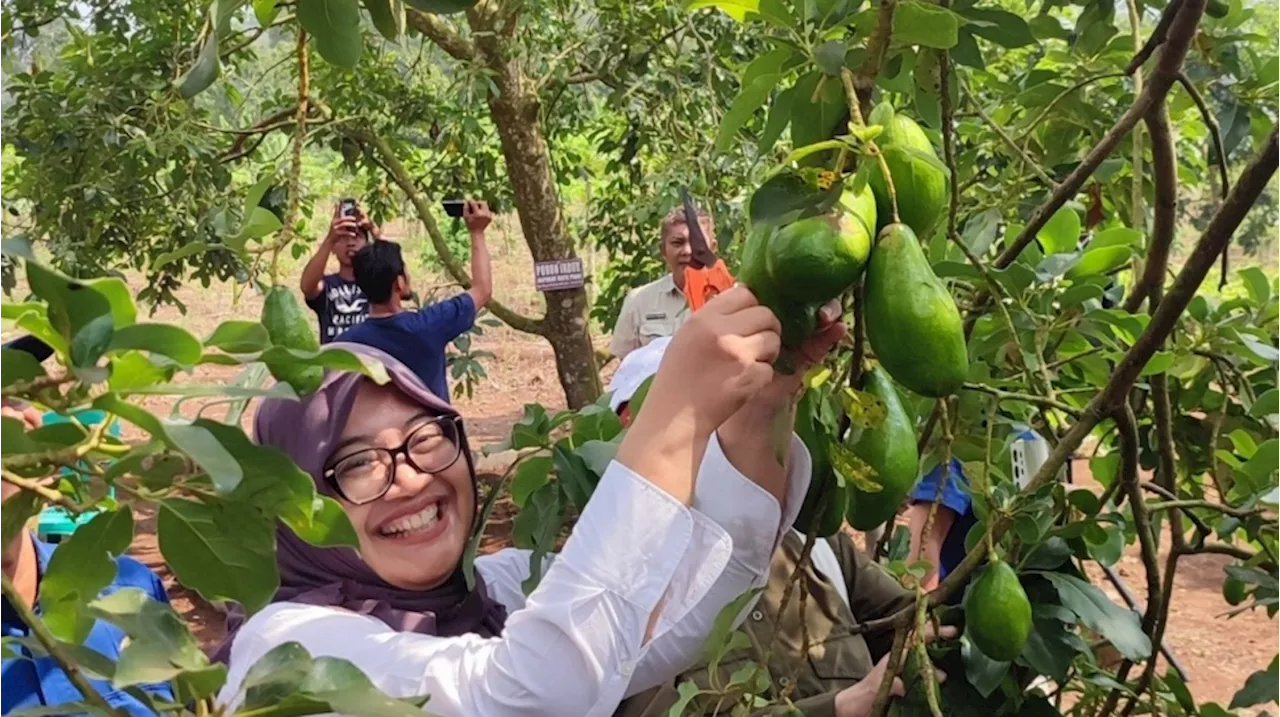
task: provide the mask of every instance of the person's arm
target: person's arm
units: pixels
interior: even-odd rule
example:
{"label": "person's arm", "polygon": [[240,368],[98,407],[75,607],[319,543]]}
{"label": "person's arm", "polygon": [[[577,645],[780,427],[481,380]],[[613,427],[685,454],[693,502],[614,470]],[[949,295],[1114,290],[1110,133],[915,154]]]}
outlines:
{"label": "person's arm", "polygon": [[636,290],[632,289],[625,298],[617,321],[615,325],[610,344],[610,350],[620,361],[625,358],[627,354],[639,347],[638,331],[639,327],[639,311],[637,303]]}
{"label": "person's arm", "polygon": [[471,244],[470,263],[471,287],[466,291],[472,298],[475,310],[482,309],[493,296],[492,263],[485,232],[492,220],[492,215],[486,202],[480,201],[468,201],[464,206],[464,221],[468,229]]}
{"label": "person's arm", "polygon": [[[447,638],[393,630],[379,620],[343,610],[288,603],[267,606],[242,627],[231,647],[228,682],[218,702],[234,705],[248,669],[266,653],[284,642],[297,641],[314,656],[335,656],[354,662],[380,689],[395,697],[431,695],[431,712],[442,715],[530,716],[609,715],[626,696],[669,680],[697,660],[715,617],[727,602],[766,579],[771,552],[735,540],[728,529],[702,511],[687,506],[617,460],[608,467],[561,553],[549,565],[539,585],[525,601],[519,583],[528,577],[528,551],[508,550],[478,559],[475,566],[489,594],[510,610],[502,635],[488,638],[472,634]],[[721,452],[709,445],[697,479],[706,491],[697,498],[741,534],[771,534],[787,519],[776,502],[730,465]],[[797,491],[803,492],[809,468],[808,455],[799,446],[792,467]],[[661,610],[661,620],[652,621],[654,610]]]}
{"label": "person's arm", "polygon": [[[927,560],[932,567],[922,582],[924,589],[931,590],[937,586],[942,550],[946,537],[957,519],[970,509],[971,499],[963,485],[968,484],[960,462],[953,459],[944,472],[944,466],[939,465],[924,476],[913,490],[908,515],[910,530],[910,544],[909,561],[920,559]],[[929,536],[923,534],[931,506],[938,497],[940,490],[941,495]]]}
{"label": "person's arm", "polygon": [[300,277],[299,286],[304,298],[309,302],[313,301],[322,293],[324,273],[335,242],[339,236],[356,232],[359,228],[358,219],[354,217],[342,217],[339,213],[339,208],[335,207],[328,233],[318,246],[304,267]]}

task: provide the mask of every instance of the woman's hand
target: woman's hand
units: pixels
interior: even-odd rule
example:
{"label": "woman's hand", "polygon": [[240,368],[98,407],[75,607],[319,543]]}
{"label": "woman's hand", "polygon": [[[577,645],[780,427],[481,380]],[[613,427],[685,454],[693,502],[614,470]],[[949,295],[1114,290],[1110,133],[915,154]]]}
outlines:
{"label": "woman's hand", "polygon": [[618,460],[687,504],[692,499],[694,479],[710,436],[751,398],[774,382],[773,364],[780,351],[780,324],[770,309],[759,305],[751,291],[740,285],[720,295],[690,317],[671,340],[642,410],[619,449]]}
{"label": "woman's hand", "polygon": [[[878,690],[888,666],[889,655],[885,655],[876,665],[869,674],[856,684],[837,693],[835,700],[835,712],[838,717],[867,717],[870,713]],[[930,626],[925,640],[931,641],[936,638],[943,639],[953,639],[958,636],[958,630],[953,626],[943,626],[936,637]],[[905,697],[905,686],[901,677],[895,674],[890,695],[896,698]],[[936,681],[942,684],[946,679],[946,674],[934,667]]]}
{"label": "woman's hand", "polygon": [[840,320],[841,308],[839,301],[832,300],[819,311],[817,329],[791,356],[794,373],[786,375],[772,372],[767,385],[750,397],[741,408],[728,419],[717,433],[722,449],[732,465],[783,503],[787,492],[786,478],[794,425],[794,402],[802,391],[805,372],[824,358],[848,332]]}

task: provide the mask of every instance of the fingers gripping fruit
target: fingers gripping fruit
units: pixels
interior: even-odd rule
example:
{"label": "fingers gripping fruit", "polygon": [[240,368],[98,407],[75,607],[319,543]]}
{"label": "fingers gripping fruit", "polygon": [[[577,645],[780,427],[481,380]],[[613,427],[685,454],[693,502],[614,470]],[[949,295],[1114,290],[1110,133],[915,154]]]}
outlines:
{"label": "fingers gripping fruit", "polygon": [[989,657],[1001,661],[1012,661],[1020,655],[1030,633],[1031,623],[1031,606],[1015,572],[1007,563],[997,558],[992,560],[971,587],[965,599],[965,633],[976,647]]}
{"label": "fingers gripping fruit", "polygon": [[862,491],[855,485],[850,485],[847,517],[850,524],[856,529],[865,531],[881,525],[893,516],[916,481],[919,458],[912,423],[887,373],[877,366],[868,374],[864,390],[882,401],[885,406],[885,417],[879,425],[867,428],[853,438],[853,453],[877,473],[871,479],[882,487],[878,492]]}
{"label": "fingers gripping fruit", "polygon": [[[883,126],[883,131],[874,140],[883,155],[893,181],[900,220],[912,228],[918,236],[928,238],[949,205],[949,180],[945,166],[940,163],[930,141],[918,124],[904,114],[896,114],[888,103],[882,103],[872,111],[868,120],[869,124]],[[892,204],[888,185],[880,168],[876,167],[868,175],[877,202],[877,214],[881,227],[893,221]]]}
{"label": "fingers gripping fruit", "polygon": [[968,374],[968,361],[962,321],[954,301],[946,288],[933,272],[912,230],[904,224],[891,224],[882,230],[869,262],[864,287],[866,328],[869,343],[881,365],[898,382],[914,392],[931,397],[947,396],[960,388]]}
{"label": "fingers gripping fruit", "polygon": [[856,282],[867,262],[875,219],[875,203],[870,188],[865,185],[860,192],[847,191],[832,212],[822,216],[805,218],[782,226],[765,224],[756,227],[749,236],[743,250],[739,280],[749,288],[761,303],[774,311],[782,325],[782,341],[785,348],[796,348],[816,329],[816,311]]}

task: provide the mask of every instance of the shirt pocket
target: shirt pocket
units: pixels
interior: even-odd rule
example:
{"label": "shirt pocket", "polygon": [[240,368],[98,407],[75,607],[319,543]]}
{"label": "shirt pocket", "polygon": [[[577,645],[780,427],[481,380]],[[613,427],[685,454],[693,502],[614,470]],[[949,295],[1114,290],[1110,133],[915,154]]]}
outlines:
{"label": "shirt pocket", "polygon": [[639,330],[639,335],[642,344],[647,344],[655,339],[670,336],[674,334],[676,328],[676,324],[675,320],[669,318],[657,319],[651,319],[647,318],[640,323]]}

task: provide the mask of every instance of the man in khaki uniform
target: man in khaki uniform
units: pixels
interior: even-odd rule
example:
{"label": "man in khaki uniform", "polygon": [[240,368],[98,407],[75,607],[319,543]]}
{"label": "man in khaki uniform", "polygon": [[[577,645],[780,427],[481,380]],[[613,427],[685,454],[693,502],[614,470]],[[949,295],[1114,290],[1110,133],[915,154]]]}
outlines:
{"label": "man in khaki uniform", "polygon": [[[667,214],[661,225],[661,252],[668,271],[661,278],[632,290],[626,298],[614,330],[610,349],[620,359],[657,338],[673,335],[689,314],[688,302],[683,291],[685,266],[689,266],[692,256],[688,227],[682,205],[677,207]],[[699,223],[713,251],[716,247],[713,221],[710,215],[699,210]]]}
{"label": "man in khaki uniform", "polygon": [[[790,687],[790,699],[807,717],[866,717],[884,671],[881,662],[891,650],[892,632],[862,635],[852,634],[856,625],[892,615],[912,602],[911,594],[900,586],[896,579],[856,549],[850,537],[843,532],[815,543],[809,566],[803,571],[780,621],[778,617],[786,587],[796,571],[806,538],[794,529],[789,530],[772,562],[767,586],[741,626],[751,637],[752,646],[725,656],[719,667],[719,684],[727,684],[729,676],[749,659],[759,664],[769,655],[768,667],[776,692]],[[655,373],[667,341],[658,341],[628,355],[611,381],[611,405],[616,412],[629,416],[627,403],[646,378]],[[691,679],[703,690],[709,687],[708,668],[702,663],[668,683],[630,697],[618,708],[614,717],[663,717],[678,700],[678,684]],[[717,705],[709,701],[687,707],[685,715],[712,714]],[[757,715],[785,715],[783,708],[768,708]],[[804,652],[806,625],[810,648]],[[727,705],[720,705],[722,713],[728,714]],[[775,644],[773,630],[776,623],[778,630]]]}

